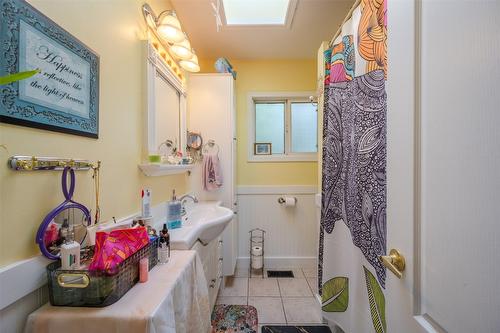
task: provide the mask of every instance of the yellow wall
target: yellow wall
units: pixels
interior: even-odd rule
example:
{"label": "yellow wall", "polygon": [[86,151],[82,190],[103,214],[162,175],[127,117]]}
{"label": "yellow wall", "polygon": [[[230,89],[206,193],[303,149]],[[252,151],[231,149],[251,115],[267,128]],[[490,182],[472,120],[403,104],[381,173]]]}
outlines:
{"label": "yellow wall", "polygon": [[[247,94],[251,92],[290,91],[316,91],[316,60],[269,60],[247,61],[229,60],[237,72],[236,89],[238,153],[237,160],[237,185],[317,185],[318,177],[317,162],[305,162],[251,163],[247,162],[248,126]],[[200,64],[202,72],[213,72],[214,60],[202,60]]]}
{"label": "yellow wall", "polygon": [[[60,172],[13,172],[6,168],[7,157],[14,154],[80,158],[92,160],[102,160],[101,191],[101,208],[103,220],[108,220],[113,216],[122,217],[140,210],[140,189],[146,187],[153,190],[153,203],[167,200],[173,187],[181,194],[186,190],[186,180],[184,175],[165,177],[146,178],[137,167],[143,156],[143,137],[144,107],[143,78],[144,70],[140,40],[144,33],[144,25],[140,9],[143,1],[137,0],[77,1],[57,0],[29,0],[34,6],[98,53],[100,57],[100,131],[98,140],[18,126],[0,124],[0,143],[9,148],[0,150],[0,267],[21,259],[27,258],[39,253],[34,241],[36,230],[46,214],[63,200],[60,188]],[[93,186],[91,172],[77,172],[77,187],[75,199],[90,208],[94,208]],[[148,0],[157,13],[170,7],[169,0]]]}

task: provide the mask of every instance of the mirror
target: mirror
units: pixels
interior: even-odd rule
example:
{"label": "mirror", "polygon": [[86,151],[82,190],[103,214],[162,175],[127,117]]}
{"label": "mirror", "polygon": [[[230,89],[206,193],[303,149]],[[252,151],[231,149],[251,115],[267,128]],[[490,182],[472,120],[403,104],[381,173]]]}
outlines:
{"label": "mirror", "polygon": [[159,70],[156,70],[155,77],[155,95],[155,102],[154,100],[156,120],[155,121],[155,141],[157,145],[157,149],[160,155],[166,156],[166,152],[159,151],[161,144],[168,141],[173,143],[175,148],[179,149],[180,127],[180,94],[170,82],[162,74]]}
{"label": "mirror", "polygon": [[[165,59],[150,42],[146,42],[148,51],[147,56],[147,109],[148,113],[147,122],[147,152],[149,156],[156,156],[164,162],[167,156],[173,152],[179,151],[184,153],[186,139],[184,134],[186,133],[186,94],[183,83],[179,78],[179,76],[171,70]],[[171,146],[166,145],[165,142],[169,142]]]}
{"label": "mirror", "polygon": [[191,132],[187,132],[187,140],[186,144],[189,154],[192,158],[193,159],[193,163],[200,161],[202,157],[201,153],[201,149],[203,146],[203,139],[200,133]]}
{"label": "mirror", "polygon": [[203,140],[200,133],[190,132],[188,132],[187,139],[187,147],[190,149],[194,150],[198,150],[202,147],[203,143]]}
{"label": "mirror", "polygon": [[60,256],[60,246],[64,243],[65,239],[70,239],[82,244],[86,238],[87,232],[87,225],[90,225],[91,219],[89,210],[86,207],[72,199],[75,188],[76,179],[74,170],[67,166],[63,171],[61,181],[62,192],[64,196],[65,200],[50,212],[43,220],[36,234],[36,241],[43,255],[52,260],[57,260]]}
{"label": "mirror", "polygon": [[43,222],[39,231],[39,239],[37,239],[41,252],[47,257],[51,259],[55,259],[59,258],[60,247],[70,232],[74,232],[74,240],[81,244],[84,242],[87,234],[87,225],[90,217],[86,211],[79,207],[73,204],[69,204],[69,205],[61,207],[50,213]]}

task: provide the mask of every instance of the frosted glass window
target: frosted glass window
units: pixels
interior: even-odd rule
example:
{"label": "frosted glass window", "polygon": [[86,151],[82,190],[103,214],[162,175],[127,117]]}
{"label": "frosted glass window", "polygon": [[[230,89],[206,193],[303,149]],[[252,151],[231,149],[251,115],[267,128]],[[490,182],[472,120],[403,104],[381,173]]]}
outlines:
{"label": "frosted glass window", "polygon": [[317,108],[316,104],[308,103],[303,103],[291,102],[291,151],[295,153],[306,153],[317,152]]}
{"label": "frosted glass window", "polygon": [[267,103],[259,102],[255,104],[255,143],[272,143],[272,154],[284,154],[285,150],[285,102],[271,103]]}
{"label": "frosted glass window", "polygon": [[[317,161],[318,144],[317,139],[318,131],[317,116],[317,103],[311,103],[307,97],[295,93],[294,96],[282,96],[278,93],[256,93],[251,95],[253,102],[253,118],[249,125],[250,134],[248,138],[249,143],[248,160],[253,162],[284,161]],[[269,145],[256,145],[254,143],[271,144],[271,152],[269,155]]]}

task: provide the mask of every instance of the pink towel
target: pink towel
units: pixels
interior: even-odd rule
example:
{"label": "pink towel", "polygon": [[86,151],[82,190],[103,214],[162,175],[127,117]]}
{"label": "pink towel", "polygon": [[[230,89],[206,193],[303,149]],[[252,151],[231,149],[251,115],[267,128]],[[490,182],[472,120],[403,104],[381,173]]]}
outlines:
{"label": "pink towel", "polygon": [[204,158],[202,176],[203,188],[207,191],[213,191],[219,189],[223,184],[222,173],[220,165],[220,161],[218,155],[205,155]]}

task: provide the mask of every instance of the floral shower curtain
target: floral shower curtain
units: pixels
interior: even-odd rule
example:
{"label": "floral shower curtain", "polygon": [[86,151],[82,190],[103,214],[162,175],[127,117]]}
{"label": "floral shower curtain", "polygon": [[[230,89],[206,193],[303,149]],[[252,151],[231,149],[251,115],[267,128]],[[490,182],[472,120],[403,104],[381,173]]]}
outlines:
{"label": "floral shower curtain", "polygon": [[319,260],[319,285],[324,316],[347,332],[386,332],[384,287],[385,288],[386,269],[380,263],[379,256],[386,253],[386,99],[385,84],[387,76],[387,56],[386,47],[387,35],[386,0],[362,0],[359,6],[353,11],[352,16],[342,27],[342,31],[325,54],[325,99],[323,133],[322,203]]}

